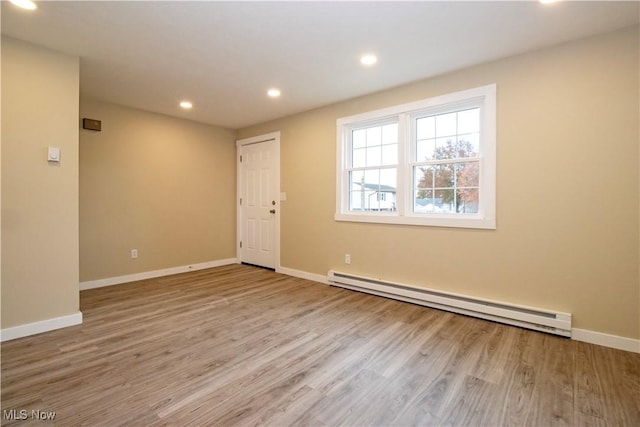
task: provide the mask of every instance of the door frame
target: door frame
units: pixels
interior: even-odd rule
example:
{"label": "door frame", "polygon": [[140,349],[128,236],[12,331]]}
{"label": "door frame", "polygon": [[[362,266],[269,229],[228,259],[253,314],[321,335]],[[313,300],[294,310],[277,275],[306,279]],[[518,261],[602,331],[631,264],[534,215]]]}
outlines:
{"label": "door frame", "polygon": [[275,270],[279,271],[281,267],[280,264],[280,220],[281,204],[280,181],[280,131],[274,132],[244,139],[236,140],[236,169],[237,173],[236,206],[236,258],[238,263],[242,263],[242,256],[240,244],[243,238],[242,231],[242,209],[240,205],[240,200],[243,186],[242,171],[242,164],[240,160],[241,151],[243,146],[261,143],[262,142],[275,141],[275,164],[274,179],[276,183],[276,193],[273,199],[277,201],[276,208],[276,212],[274,220],[274,238]]}

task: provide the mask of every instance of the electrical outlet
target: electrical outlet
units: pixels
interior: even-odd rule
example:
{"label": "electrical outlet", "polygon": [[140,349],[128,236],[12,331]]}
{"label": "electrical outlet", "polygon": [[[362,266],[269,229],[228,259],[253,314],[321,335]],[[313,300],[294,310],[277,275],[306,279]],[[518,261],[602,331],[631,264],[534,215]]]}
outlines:
{"label": "electrical outlet", "polygon": [[345,254],[345,256],[344,260],[345,264],[351,264],[351,255],[349,254]]}
{"label": "electrical outlet", "polygon": [[135,259],[138,258],[138,250],[136,249],[132,249],[131,252],[131,258]]}

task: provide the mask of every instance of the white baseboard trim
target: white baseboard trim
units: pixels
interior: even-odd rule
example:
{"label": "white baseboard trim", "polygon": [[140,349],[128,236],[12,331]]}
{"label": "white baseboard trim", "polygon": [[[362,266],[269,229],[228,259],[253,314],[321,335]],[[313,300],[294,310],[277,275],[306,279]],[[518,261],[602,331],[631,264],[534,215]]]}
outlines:
{"label": "white baseboard trim", "polygon": [[611,335],[587,330],[572,328],[572,339],[584,342],[622,350],[636,353],[640,353],[640,340]]}
{"label": "white baseboard trim", "polygon": [[0,330],[0,342],[11,340],[37,334],[76,325],[81,324],[83,320],[82,312],[79,311],[73,314],[45,320],[7,328]]}
{"label": "white baseboard trim", "polygon": [[324,284],[329,284],[328,277],[325,275],[316,274],[303,271],[299,270],[292,269],[280,266],[276,270],[277,273],[279,273],[295,277],[317,282]]}
{"label": "white baseboard trim", "polygon": [[86,290],[136,281],[160,277],[176,274],[223,266],[238,263],[237,258],[229,258],[225,259],[176,267],[164,269],[108,278],[82,282],[80,282],[79,289],[82,290]]}

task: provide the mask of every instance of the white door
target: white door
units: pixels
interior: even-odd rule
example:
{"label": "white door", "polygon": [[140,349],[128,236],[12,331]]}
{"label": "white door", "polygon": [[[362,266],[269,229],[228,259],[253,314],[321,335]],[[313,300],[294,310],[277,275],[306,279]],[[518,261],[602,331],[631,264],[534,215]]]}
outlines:
{"label": "white door", "polygon": [[239,203],[238,235],[239,257],[240,262],[275,269],[279,261],[279,210],[280,206],[279,195],[279,133],[238,141],[238,181]]}

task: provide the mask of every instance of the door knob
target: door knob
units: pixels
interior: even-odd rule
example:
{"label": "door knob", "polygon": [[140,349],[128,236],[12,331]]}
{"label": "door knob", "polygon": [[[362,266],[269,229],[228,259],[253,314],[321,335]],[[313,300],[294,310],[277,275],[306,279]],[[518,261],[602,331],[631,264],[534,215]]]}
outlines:
{"label": "door knob", "polygon": [[272,214],[275,214],[276,212],[276,210],[275,209],[271,209],[269,212]]}

